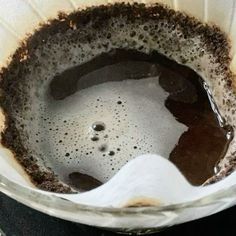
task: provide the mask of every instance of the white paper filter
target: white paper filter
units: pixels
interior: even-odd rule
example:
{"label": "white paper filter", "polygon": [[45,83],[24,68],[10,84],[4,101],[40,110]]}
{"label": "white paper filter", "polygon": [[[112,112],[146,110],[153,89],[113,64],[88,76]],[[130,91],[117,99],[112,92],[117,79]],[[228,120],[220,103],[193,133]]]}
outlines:
{"label": "white paper filter", "polygon": [[[236,173],[232,174],[223,180],[215,184],[204,187],[194,187],[190,185],[176,167],[165,158],[166,153],[148,154],[140,156],[124,165],[118,173],[114,176],[111,175],[108,182],[98,188],[88,192],[80,194],[57,194],[40,191],[33,186],[10,152],[4,148],[0,148],[0,180],[6,178],[11,181],[36,193],[40,193],[46,196],[57,196],[76,203],[99,207],[108,207],[121,208],[128,206],[143,204],[147,205],[164,206],[171,204],[183,203],[197,200],[216,192],[222,193],[223,189],[236,188]],[[60,0],[56,1],[50,0],[0,0],[0,67],[6,66],[15,50],[17,49],[24,38],[48,20],[56,17],[58,13],[62,11],[69,13],[79,8],[81,9],[92,6],[117,2],[126,2],[132,3],[135,1],[89,0],[74,0],[68,1]],[[232,44],[232,49],[231,53],[232,59],[231,65],[232,71],[236,75],[236,0],[200,0],[196,1],[182,0],[163,0],[159,1],[149,0],[138,0],[134,2],[144,3],[148,5],[154,3],[159,2],[163,3],[176,10],[183,11],[205,22],[213,23],[219,26],[222,30],[228,34]],[[78,216],[61,215],[55,210],[50,212],[50,209],[46,212],[67,219],[78,222],[100,226],[116,228],[123,227],[157,227],[184,222],[205,216],[219,211],[235,204],[236,202],[236,194],[235,196],[215,203],[202,208],[201,212],[193,208],[184,209],[175,216],[167,214],[155,221],[155,214],[147,220],[142,217],[138,220],[123,218],[116,220],[106,222],[93,216],[84,218],[79,213]],[[176,125],[176,137],[187,128]],[[167,118],[164,123],[167,127],[170,121]],[[21,202],[26,203],[27,199],[19,198]],[[35,203],[30,205],[40,210]],[[204,79],[207,74],[207,72],[201,74]],[[1,116],[2,124],[5,116]],[[0,189],[4,189],[4,185],[0,185]],[[235,146],[235,139],[231,144]],[[217,95],[217,89],[213,92]],[[165,93],[161,99],[165,99]],[[223,105],[220,109],[224,110]],[[208,86],[214,86],[214,83]]]}

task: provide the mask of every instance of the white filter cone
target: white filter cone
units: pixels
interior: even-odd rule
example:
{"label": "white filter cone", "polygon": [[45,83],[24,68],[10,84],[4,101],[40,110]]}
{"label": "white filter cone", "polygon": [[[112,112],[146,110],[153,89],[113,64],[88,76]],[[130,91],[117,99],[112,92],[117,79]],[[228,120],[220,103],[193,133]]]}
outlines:
{"label": "white filter cone", "polygon": [[89,192],[78,194],[64,195],[60,194],[59,196],[76,203],[102,207],[116,207],[116,208],[128,206],[138,206],[165,205],[181,203],[195,200],[211,194],[220,190],[226,189],[232,185],[232,182],[236,181],[236,173],[233,174],[228,178],[217,183],[203,187],[195,187],[188,183],[188,182],[174,165],[169,161],[167,159],[157,155],[148,154],[136,158],[125,165],[111,180],[99,187]]}

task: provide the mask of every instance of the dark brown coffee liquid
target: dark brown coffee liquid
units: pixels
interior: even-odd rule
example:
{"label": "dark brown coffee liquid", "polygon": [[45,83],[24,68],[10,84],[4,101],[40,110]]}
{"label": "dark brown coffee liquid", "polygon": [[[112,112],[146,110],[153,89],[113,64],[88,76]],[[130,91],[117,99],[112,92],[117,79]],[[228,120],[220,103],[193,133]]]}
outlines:
{"label": "dark brown coffee liquid", "polygon": [[[159,54],[154,52],[150,55],[145,54],[135,51],[118,49],[109,53],[101,55],[91,61],[84,64],[67,70],[53,79],[50,85],[50,93],[54,100],[60,100],[65,98],[82,89],[105,82],[117,80],[117,78],[111,76],[105,77],[97,75],[97,80],[84,80],[84,75],[88,74],[108,65],[115,65],[116,63],[132,61],[141,61],[150,63],[152,66],[141,71],[138,67],[136,72],[118,80],[137,79],[135,80],[151,76],[157,76],[159,79],[159,84],[169,95],[165,103],[166,108],[171,112],[178,122],[182,123],[188,127],[188,130],[182,134],[178,141],[176,139],[176,145],[170,154],[169,158],[180,170],[188,180],[190,182],[195,185],[201,185],[209,178],[215,174],[217,170],[217,163],[222,159],[225,154],[230,141],[230,129],[220,124],[217,118],[217,114],[213,112],[207,92],[203,86],[202,79],[192,70],[176,63]],[[84,175],[74,175],[68,175],[72,186],[76,186],[84,179]],[[86,176],[86,186],[84,190],[90,189],[94,187],[94,183],[98,183],[94,178]],[[104,128],[97,125],[96,128]]]}
{"label": "dark brown coffee liquid", "polygon": [[70,186],[80,191],[81,192],[88,191],[95,188],[103,184],[98,180],[89,175],[83,174],[79,172],[74,172],[70,174],[69,175],[69,182]]}

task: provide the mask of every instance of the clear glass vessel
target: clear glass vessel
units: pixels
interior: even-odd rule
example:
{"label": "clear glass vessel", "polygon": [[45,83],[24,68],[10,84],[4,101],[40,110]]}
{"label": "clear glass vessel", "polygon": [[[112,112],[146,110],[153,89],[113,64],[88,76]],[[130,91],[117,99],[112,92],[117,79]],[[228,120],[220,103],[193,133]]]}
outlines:
{"label": "clear glass vessel", "polygon": [[[55,194],[38,190],[32,185],[12,156],[6,149],[0,146],[0,191],[28,206],[50,215],[71,221],[104,228],[118,232],[147,234],[153,232],[161,230],[164,228],[210,215],[232,206],[236,203],[236,184],[224,189],[221,189],[217,192],[196,200],[179,204],[164,206],[138,207],[130,208],[110,208],[92,207],[88,205],[82,205],[66,200]],[[59,12],[69,13],[78,9],[84,9],[90,6],[98,6],[104,4],[111,4],[119,2],[127,2],[132,3],[137,2],[149,5],[158,2],[164,3],[175,10],[182,11],[199,19],[204,22],[214,23],[227,33],[232,42],[232,60],[231,65],[233,73],[236,73],[236,0],[158,0],[138,0],[134,1],[130,0],[57,0],[0,0],[0,68],[6,65],[10,59],[10,57],[19,46],[22,41],[28,34],[32,33],[43,23],[50,19],[56,18]]]}

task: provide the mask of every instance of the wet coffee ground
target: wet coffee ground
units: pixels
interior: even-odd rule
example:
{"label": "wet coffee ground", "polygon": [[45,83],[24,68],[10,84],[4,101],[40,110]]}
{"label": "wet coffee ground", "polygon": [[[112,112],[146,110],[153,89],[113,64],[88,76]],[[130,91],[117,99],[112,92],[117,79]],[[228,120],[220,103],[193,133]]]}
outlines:
{"label": "wet coffee ground", "polygon": [[[105,7],[93,8],[67,16],[63,15],[38,31],[16,52],[9,67],[2,72],[3,84],[2,88],[5,92],[5,98],[2,105],[7,116],[7,128],[3,135],[2,143],[13,151],[17,159],[31,177],[33,182],[41,189],[58,192],[68,192],[72,191],[66,184],[83,191],[93,188],[108,180],[128,161],[138,155],[149,153],[158,153],[172,161],[193,185],[199,185],[218,172],[217,164],[224,156],[232,136],[231,129],[217,120],[218,114],[214,113],[202,80],[195,72],[168,59],[159,53],[175,57],[184,64],[190,61],[199,68],[198,59],[212,54],[223,67],[211,69],[213,73],[220,74],[222,68],[227,72],[228,46],[226,38],[217,28],[204,26],[194,19],[168,9],[160,5],[148,8],[141,4],[128,5],[117,4]],[[167,115],[163,120],[167,123],[160,122],[159,111]],[[150,48],[153,42],[160,51]],[[199,42],[199,34],[203,40]],[[202,44],[207,51],[201,49]],[[110,113],[114,113],[114,117],[110,117]],[[219,55],[219,48],[223,49]],[[86,185],[78,184],[82,181]],[[181,45],[181,40],[186,41]],[[150,45],[150,37],[153,41]],[[161,147],[160,142],[165,148]]]}

